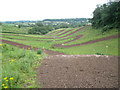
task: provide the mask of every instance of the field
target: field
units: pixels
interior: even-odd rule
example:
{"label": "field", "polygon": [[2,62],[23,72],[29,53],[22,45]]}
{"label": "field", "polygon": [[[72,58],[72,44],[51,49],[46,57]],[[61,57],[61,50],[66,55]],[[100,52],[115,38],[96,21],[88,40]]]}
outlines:
{"label": "field", "polygon": [[[92,43],[81,46],[73,47],[66,48],[62,46],[68,46],[77,44],[81,44],[86,42],[98,39],[110,36],[117,35],[118,33],[118,31],[114,29],[110,31],[103,34],[99,30],[91,29],[93,28],[89,26],[85,28],[81,27],[78,28],[80,29],[67,29],[55,34],[53,31],[46,35],[41,36],[35,35],[28,35],[20,34],[18,35],[16,34],[2,33],[2,39],[16,42],[31,46],[36,47],[43,49],[47,49],[55,51],[57,51],[68,54],[78,54],[76,55],[85,54],[93,54],[100,53],[106,55],[113,55],[118,56],[118,38],[112,38],[108,40],[104,40],[100,42]],[[55,47],[58,46],[54,44],[62,44],[61,46]],[[106,46],[107,46],[109,47],[106,48]],[[81,29],[79,28],[83,28],[83,29]],[[115,47],[114,48],[114,49],[111,48]],[[71,51],[73,52],[68,52]],[[106,51],[107,48],[107,52]]]}
{"label": "field", "polygon": [[[46,69],[44,64],[42,66],[41,64],[41,59],[45,57],[46,56],[51,58],[50,60],[56,63],[53,67],[56,67],[56,65],[59,67],[58,63],[64,66],[65,68],[65,65],[61,63],[61,61],[65,63],[67,62],[66,57],[73,55],[72,59],[70,59],[71,63],[74,58],[75,57],[91,55],[91,56],[89,56],[95,60],[94,62],[90,63],[94,66],[94,64],[96,61],[96,71],[98,69],[97,66],[101,63],[105,63],[102,60],[99,64],[96,60],[98,59],[91,57],[92,56],[100,55],[103,60],[105,59],[105,62],[109,64],[110,65],[113,63],[112,58],[117,58],[115,57],[119,56],[118,51],[118,39],[120,39],[120,34],[119,34],[117,29],[113,29],[104,33],[100,32],[102,30],[94,29],[90,26],[85,26],[74,28],[65,28],[59,29],[52,31],[47,34],[43,35],[33,35],[27,34],[28,27],[20,28],[16,28],[12,26],[6,26],[8,27],[3,26],[3,31],[1,34],[2,37],[0,39],[2,42],[1,46],[2,50],[2,70],[3,68],[2,77],[2,88],[21,88],[25,87],[30,88],[42,87],[40,83],[42,81],[46,83],[49,83],[44,80],[40,79],[36,80],[36,73],[34,72],[34,68],[39,65],[42,67],[37,69],[39,69],[39,73],[37,72],[37,78],[40,78],[39,74],[42,72],[41,68],[42,68],[46,70],[46,72],[50,71]],[[107,87],[109,88],[112,87],[117,87],[116,83],[112,86],[111,82],[108,82],[111,84],[107,86],[106,82],[105,85],[101,86],[102,82],[98,87]],[[104,56],[110,56],[110,63],[107,62]],[[117,66],[115,66],[117,62],[117,59],[114,64],[113,68],[117,68]],[[49,87],[48,84],[44,84],[43,87]],[[62,55],[66,55],[64,58],[60,56],[59,58],[57,56]],[[45,78],[46,74],[42,74],[41,77]],[[73,87],[71,83],[66,87]],[[47,61],[48,65],[52,65],[51,62]],[[105,67],[109,69],[105,69],[109,71],[110,69],[109,67]],[[45,64],[46,59],[42,60]],[[104,71],[103,67],[102,67],[98,68],[101,69]],[[48,73],[48,77],[50,74],[50,77],[53,73],[49,74]],[[76,62],[73,62],[76,66],[77,66]],[[79,85],[75,87],[83,87]],[[82,63],[89,62],[87,61],[83,62],[81,61]],[[56,72],[53,70],[51,70],[51,72]],[[115,76],[116,74],[117,71],[115,71]],[[34,83],[37,81],[38,84]],[[69,63],[67,65],[69,68]],[[58,76],[61,75],[62,74],[58,74]],[[46,78],[51,79],[51,78],[46,77]],[[97,87],[95,84],[94,87]],[[59,59],[60,57],[61,59],[60,61]],[[78,58],[77,62],[79,62]],[[105,65],[107,64],[103,64],[103,66]],[[90,70],[93,71],[92,70],[94,67]],[[114,71],[115,69],[113,69],[113,73]],[[66,77],[62,77],[60,78],[64,78]],[[54,61],[57,60],[58,58],[58,61]],[[83,68],[85,68],[84,65]],[[62,70],[61,73],[63,73]],[[54,87],[54,86],[55,85],[51,86]],[[58,87],[60,87],[59,84]],[[60,86],[63,87],[65,86]],[[85,86],[88,87],[90,86]]]}

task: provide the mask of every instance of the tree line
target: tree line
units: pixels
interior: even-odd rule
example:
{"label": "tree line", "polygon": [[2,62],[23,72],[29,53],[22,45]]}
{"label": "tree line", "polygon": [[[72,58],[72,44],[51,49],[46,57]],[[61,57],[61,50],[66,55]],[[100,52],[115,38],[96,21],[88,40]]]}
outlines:
{"label": "tree line", "polygon": [[106,4],[101,5],[97,5],[97,7],[94,11],[93,14],[93,18],[89,21],[91,21],[93,27],[96,28],[103,28],[102,31],[104,32],[109,30],[113,28],[119,28],[120,30],[120,1],[118,2],[109,2]]}
{"label": "tree line", "polygon": [[31,30],[30,28],[28,31],[29,34],[42,34],[42,35],[47,33],[53,29],[52,27],[48,25],[44,25],[41,23],[35,23],[37,24],[33,26]]}

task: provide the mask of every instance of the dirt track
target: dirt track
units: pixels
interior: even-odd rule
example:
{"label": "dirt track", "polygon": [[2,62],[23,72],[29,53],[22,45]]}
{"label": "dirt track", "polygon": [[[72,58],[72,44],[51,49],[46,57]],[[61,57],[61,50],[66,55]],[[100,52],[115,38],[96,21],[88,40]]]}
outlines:
{"label": "dirt track", "polygon": [[[44,53],[46,53],[50,55],[42,60],[42,64],[38,68],[34,69],[37,70],[37,80],[36,84],[38,84],[38,82],[40,82],[42,86],[42,88],[117,88],[118,86],[118,57],[116,56],[108,56],[90,55],[66,55],[63,53],[61,53],[45,49],[42,49]],[[73,45],[71,45],[67,46],[61,45],[78,39],[83,36],[82,35],[78,35],[72,40],[65,42],[61,44],[56,44],[55,46],[58,47],[68,47],[79,46],[97,42],[107,40],[114,38],[120,37],[120,35],[115,35],[99,39],[90,41],[84,43]],[[24,48],[26,49],[31,48],[31,46],[20,44],[18,43],[5,40],[2,40],[2,42],[16,46],[20,48]],[[39,49],[40,48],[35,47],[33,48],[35,51]],[[74,31],[73,33],[69,33],[71,34],[75,33]]]}
{"label": "dirt track", "polygon": [[50,56],[45,58],[42,62],[41,66],[34,70],[37,70],[37,80],[36,85],[39,81],[41,84],[43,89],[44,88],[117,88],[118,86],[118,58],[114,56],[93,56],[75,55],[57,55],[53,56]]}
{"label": "dirt track", "polygon": [[67,30],[67,31],[57,35],[55,36],[60,36],[72,31],[73,30],[78,29],[80,28],[73,28],[75,29]]}
{"label": "dirt track", "polygon": [[120,34],[116,34],[118,35],[114,35],[106,37],[105,37],[98,39],[90,41],[85,42],[83,43],[71,45],[63,45],[63,44],[71,42],[76,40],[82,37],[82,35],[79,36],[72,40],[68,41],[64,43],[58,44],[53,45],[53,46],[58,47],[62,47],[67,48],[76,46],[80,46],[89,44],[98,42],[107,40],[116,38],[120,37]]}
{"label": "dirt track", "polygon": [[[29,50],[32,50],[32,47],[31,46],[18,43],[10,41],[5,40],[1,40],[0,38],[0,42],[1,41],[4,43],[9,44],[15,46],[19,48],[23,48],[28,50],[28,48],[31,48]],[[50,55],[66,55],[63,53],[54,51],[46,49],[42,49],[43,52]],[[35,47],[33,47],[33,50],[37,51],[39,48]]]}
{"label": "dirt track", "polygon": [[[51,38],[32,37],[32,38],[40,38],[40,39],[58,39],[58,38],[63,38],[73,34],[81,30],[84,28],[88,27],[89,25],[86,26],[78,29],[64,36],[61,36],[61,37],[56,37],[55,35],[54,37]],[[14,34],[4,34],[4,35],[22,36],[22,37],[31,37],[32,36],[14,35]],[[66,33],[72,30],[68,30]],[[72,29],[73,31],[74,29]],[[76,29],[76,28],[75,29]],[[64,33],[65,34],[65,33]]]}

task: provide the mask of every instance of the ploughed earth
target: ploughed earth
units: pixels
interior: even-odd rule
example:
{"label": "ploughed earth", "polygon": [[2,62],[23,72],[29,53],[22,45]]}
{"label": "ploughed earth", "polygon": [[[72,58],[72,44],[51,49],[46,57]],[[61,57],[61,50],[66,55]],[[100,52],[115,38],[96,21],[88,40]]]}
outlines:
{"label": "ploughed earth", "polygon": [[52,55],[47,57],[42,60],[42,64],[37,68],[34,70],[37,70],[37,80],[36,85],[39,81],[41,84],[42,88],[117,88],[118,86],[118,57],[114,56],[109,56],[91,55]]}

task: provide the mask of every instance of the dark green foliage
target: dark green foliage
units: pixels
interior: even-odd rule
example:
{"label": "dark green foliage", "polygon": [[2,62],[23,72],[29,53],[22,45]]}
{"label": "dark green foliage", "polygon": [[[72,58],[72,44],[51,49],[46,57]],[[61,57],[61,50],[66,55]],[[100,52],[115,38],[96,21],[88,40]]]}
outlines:
{"label": "dark green foliage", "polygon": [[47,25],[43,25],[42,23],[36,23],[35,27],[34,25],[32,29],[28,30],[28,33],[31,34],[42,34],[42,35],[47,33],[53,29],[51,27]]}
{"label": "dark green foliage", "polygon": [[42,50],[37,50],[37,54],[41,54],[42,52]]}
{"label": "dark green foliage", "polygon": [[96,53],[96,55],[105,55],[101,53],[100,53]]}
{"label": "dark green foliage", "polygon": [[70,27],[66,24],[62,24],[61,23],[60,28],[67,28]]}
{"label": "dark green foliage", "polygon": [[120,28],[120,1],[118,2],[110,2],[106,4],[101,5],[97,5],[97,7],[94,11],[93,14],[93,18],[89,21],[91,21],[93,27],[96,28],[103,28],[102,31],[102,32],[107,31],[113,28]]}
{"label": "dark green foliage", "polygon": [[18,25],[18,28],[21,28],[21,25]]}
{"label": "dark green foliage", "polygon": [[102,32],[103,33],[113,28],[113,26],[111,26],[107,25],[103,27]]}
{"label": "dark green foliage", "polygon": [[36,25],[41,27],[44,26],[42,23],[36,23]]}

